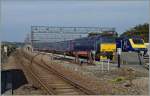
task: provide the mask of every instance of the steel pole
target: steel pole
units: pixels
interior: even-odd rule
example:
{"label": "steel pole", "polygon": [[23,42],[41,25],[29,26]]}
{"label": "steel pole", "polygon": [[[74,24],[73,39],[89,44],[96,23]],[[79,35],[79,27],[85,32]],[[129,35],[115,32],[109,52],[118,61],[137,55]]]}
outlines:
{"label": "steel pole", "polygon": [[120,68],[120,54],[118,54],[118,68]]}

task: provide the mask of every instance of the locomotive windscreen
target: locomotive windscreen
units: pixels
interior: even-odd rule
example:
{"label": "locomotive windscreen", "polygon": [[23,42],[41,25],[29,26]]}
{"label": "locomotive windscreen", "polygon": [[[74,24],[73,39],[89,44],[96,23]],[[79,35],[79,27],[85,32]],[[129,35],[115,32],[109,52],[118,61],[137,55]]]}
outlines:
{"label": "locomotive windscreen", "polygon": [[134,39],[136,38],[133,39],[134,44],[144,44],[143,40],[139,38]]}
{"label": "locomotive windscreen", "polygon": [[110,36],[106,36],[108,37],[103,37],[102,39],[102,43],[115,43],[115,41],[116,37]]}

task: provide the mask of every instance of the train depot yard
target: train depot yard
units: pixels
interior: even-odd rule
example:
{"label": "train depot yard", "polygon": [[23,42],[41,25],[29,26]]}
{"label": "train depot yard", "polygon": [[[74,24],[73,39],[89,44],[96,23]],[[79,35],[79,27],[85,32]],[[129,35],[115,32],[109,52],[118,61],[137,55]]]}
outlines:
{"label": "train depot yard", "polygon": [[148,12],[150,0],[76,0],[0,0],[2,16],[2,20],[0,20],[2,34],[1,37],[1,49],[0,47],[1,55],[1,95],[72,95],[138,95],[150,95],[149,78],[149,57],[150,53],[149,50],[150,46],[149,39],[149,19]]}
{"label": "train depot yard", "polygon": [[[27,42],[21,45],[21,47],[16,47],[13,45],[4,43],[1,47],[2,51],[2,94],[7,95],[13,94],[16,95],[36,95],[34,94],[43,95],[148,95],[148,91],[149,69],[149,59],[148,50],[145,44],[143,39],[139,37],[118,37],[117,32],[115,32],[115,28],[86,27],[63,27],[31,26],[31,42]],[[52,33],[56,33],[60,34],[59,32],[67,34],[71,31],[73,35],[73,33],[78,32],[82,34],[88,33],[88,35],[84,37],[78,37],[70,39],[65,39],[58,41],[54,42],[50,42],[52,38],[50,38]]]}
{"label": "train depot yard", "polygon": [[[21,72],[18,72],[18,76],[13,76],[13,78],[20,81],[16,82],[13,81],[14,84],[13,86],[14,88],[16,83],[16,86],[18,82],[23,82],[25,83],[19,85],[21,86],[15,89],[6,91],[5,94],[10,94],[12,93],[18,95],[27,94],[31,95],[32,94],[41,94],[45,95],[47,94],[64,95],[68,94],[73,95],[83,95],[104,94],[111,95],[115,94],[126,95],[128,94],[133,95],[139,95],[144,94],[144,95],[148,94],[148,83],[149,73],[147,69],[138,64],[131,64],[121,65],[121,68],[117,69],[117,65],[113,64],[110,64],[110,67],[108,71],[107,66],[108,65],[104,63],[104,70],[102,70],[101,65],[102,64],[90,65],[81,65],[69,62],[61,59],[65,57],[56,56],[52,57],[50,56],[53,56],[49,53],[36,53],[38,52],[33,53],[29,52],[17,50],[17,51],[14,55],[9,58],[7,65],[3,66],[2,67],[3,71],[9,70],[12,69],[18,70],[22,70],[23,76],[19,76]],[[21,80],[21,78],[24,78],[25,80]],[[10,76],[6,76],[7,79]],[[8,83],[6,86],[8,87]],[[22,57],[19,59],[17,58]]]}

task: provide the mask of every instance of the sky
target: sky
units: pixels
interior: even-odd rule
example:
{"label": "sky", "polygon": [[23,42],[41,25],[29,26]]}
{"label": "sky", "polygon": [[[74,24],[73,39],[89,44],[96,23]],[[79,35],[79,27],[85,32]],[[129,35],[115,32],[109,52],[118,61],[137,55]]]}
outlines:
{"label": "sky", "polygon": [[32,0],[1,0],[1,22],[0,20],[1,26],[1,40],[4,41],[12,41],[23,42],[27,34],[31,32],[31,26],[83,26],[81,27],[88,26],[95,27],[99,26],[104,27],[115,27],[117,32],[120,34],[124,32],[130,28],[133,27],[138,24],[142,24],[149,21],[149,0],[127,0],[123,1],[115,0],[110,1],[112,0],[103,1],[99,0],[91,1],[85,0],[81,1],[77,0],[78,1],[72,0],[73,1],[65,0],[60,0],[56,1],[48,0],[36,0],[38,1]]}

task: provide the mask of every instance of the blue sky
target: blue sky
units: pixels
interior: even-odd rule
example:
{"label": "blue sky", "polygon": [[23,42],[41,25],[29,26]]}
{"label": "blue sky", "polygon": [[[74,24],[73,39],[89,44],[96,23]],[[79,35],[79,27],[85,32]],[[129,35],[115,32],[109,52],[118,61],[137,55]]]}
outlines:
{"label": "blue sky", "polygon": [[30,27],[31,25],[56,26],[90,26],[115,27],[117,32],[121,33],[134,26],[138,24],[142,24],[149,21],[149,2],[148,0],[144,1],[127,1],[120,1],[116,0],[112,1],[81,1],[66,1],[68,0],[59,1],[37,0],[39,1],[31,0],[21,0],[23,1],[15,0],[2,0],[1,3],[1,23],[2,27],[1,32],[2,30],[1,40],[10,41],[24,41],[25,38],[28,32],[29,34],[31,30]]}

